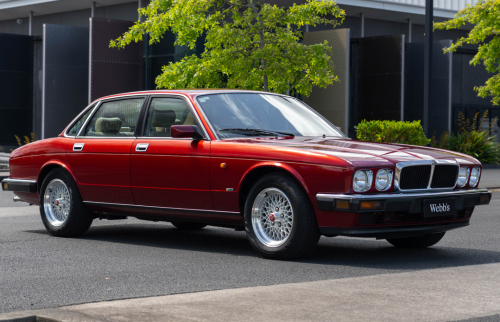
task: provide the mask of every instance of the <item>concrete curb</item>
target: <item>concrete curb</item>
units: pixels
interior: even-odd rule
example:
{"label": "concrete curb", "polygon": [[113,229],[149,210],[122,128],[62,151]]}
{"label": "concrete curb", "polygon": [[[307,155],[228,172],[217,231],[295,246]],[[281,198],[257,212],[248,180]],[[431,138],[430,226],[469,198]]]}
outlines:
{"label": "concrete curb", "polygon": [[[65,322],[142,321],[146,322],[163,321],[189,322],[196,321],[265,321],[274,322],[297,321],[335,321],[339,322],[362,321],[378,322],[393,321],[454,321],[498,315],[500,310],[500,263],[442,268],[391,274],[386,274],[297,283],[220,290],[152,297],[98,302],[47,309],[0,314],[0,321],[25,322],[39,321],[46,322]],[[22,318],[27,320],[14,320]]]}

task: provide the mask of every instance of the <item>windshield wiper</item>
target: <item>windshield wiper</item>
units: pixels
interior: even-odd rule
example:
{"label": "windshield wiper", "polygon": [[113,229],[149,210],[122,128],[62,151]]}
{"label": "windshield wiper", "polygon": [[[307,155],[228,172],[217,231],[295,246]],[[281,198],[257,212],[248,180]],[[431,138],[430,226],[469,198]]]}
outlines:
{"label": "windshield wiper", "polygon": [[244,133],[253,134],[251,133],[258,134],[263,134],[270,135],[272,136],[277,134],[282,135],[294,137],[295,135],[292,133],[280,131],[268,130],[260,129],[240,128],[228,128],[226,129],[222,129],[218,131],[221,132],[226,132],[241,133],[246,134]]}

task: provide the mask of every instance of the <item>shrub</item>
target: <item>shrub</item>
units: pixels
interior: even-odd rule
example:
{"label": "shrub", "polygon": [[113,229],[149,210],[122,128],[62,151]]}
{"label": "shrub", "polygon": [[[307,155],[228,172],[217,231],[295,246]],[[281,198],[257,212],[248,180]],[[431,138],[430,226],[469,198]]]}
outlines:
{"label": "shrub", "polygon": [[490,136],[489,131],[497,120],[498,119],[493,119],[488,130],[479,130],[485,127],[487,115],[487,110],[483,115],[480,124],[476,129],[477,120],[479,113],[476,113],[471,123],[469,119],[466,120],[462,112],[459,113],[458,118],[459,130],[457,134],[450,134],[446,132],[442,135],[438,141],[433,136],[431,146],[438,148],[445,149],[462,153],[469,155],[477,159],[482,163],[498,164],[500,161],[500,144],[496,140],[496,136]]}
{"label": "shrub", "polygon": [[426,146],[431,140],[427,138],[419,121],[408,122],[394,121],[377,121],[379,120],[371,121],[364,120],[355,127],[358,139],[362,141],[366,141],[390,143],[395,143],[417,145]]}

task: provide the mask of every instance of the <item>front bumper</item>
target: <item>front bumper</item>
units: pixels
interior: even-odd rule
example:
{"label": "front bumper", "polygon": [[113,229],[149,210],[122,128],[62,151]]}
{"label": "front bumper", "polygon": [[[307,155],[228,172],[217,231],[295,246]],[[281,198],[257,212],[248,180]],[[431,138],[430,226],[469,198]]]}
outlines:
{"label": "front bumper", "polygon": [[[364,212],[398,212],[419,213],[423,212],[423,199],[450,198],[455,198],[455,209],[459,211],[463,210],[467,207],[472,207],[483,204],[489,204],[491,197],[491,193],[486,189],[470,189],[468,190],[458,190],[443,192],[404,193],[368,194],[317,194],[316,199],[319,209],[326,211],[343,211],[359,213]],[[360,203],[363,201],[380,201],[381,207],[377,209],[360,210]],[[341,209],[337,207],[337,201],[349,201],[349,207],[345,209]]]}
{"label": "front bumper", "polygon": [[[329,236],[339,235],[348,236],[386,238],[409,237],[443,232],[469,225],[470,216],[475,206],[489,203],[491,199],[491,193],[486,189],[470,189],[442,192],[404,193],[371,194],[318,194],[316,198],[319,209],[324,211],[347,212],[359,216],[356,223],[348,227],[319,227],[322,234]],[[423,212],[424,200],[453,198],[455,202],[455,215],[446,217],[423,218]],[[360,209],[361,202],[369,202],[376,201],[379,208],[364,210]],[[341,205],[344,209],[339,209],[337,205]]]}
{"label": "front bumper", "polygon": [[3,192],[4,191],[23,192],[33,193],[37,192],[37,181],[35,180],[13,179],[7,178],[9,179],[4,179],[1,183]]}

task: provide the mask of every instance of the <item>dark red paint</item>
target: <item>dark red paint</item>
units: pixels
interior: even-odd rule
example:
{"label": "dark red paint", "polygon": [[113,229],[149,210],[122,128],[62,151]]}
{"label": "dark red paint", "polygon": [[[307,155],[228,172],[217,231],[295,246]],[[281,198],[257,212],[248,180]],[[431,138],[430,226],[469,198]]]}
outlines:
{"label": "dark red paint", "polygon": [[[352,193],[351,184],[354,171],[360,168],[365,169],[394,168],[396,162],[427,159],[455,159],[462,165],[481,165],[477,160],[462,154],[430,148],[404,145],[363,142],[342,138],[280,137],[233,139],[216,140],[194,99],[196,95],[214,91],[166,91],[140,92],[140,95],[178,94],[183,95],[192,103],[211,140],[191,140],[194,130],[185,126],[174,126],[171,131],[178,138],[72,138],[61,136],[32,143],[12,151],[10,164],[11,178],[37,180],[40,187],[43,174],[51,167],[61,167],[67,170],[75,180],[84,201],[142,206],[148,206],[152,208],[131,208],[126,212],[133,214],[142,213],[152,217],[167,216],[225,224],[243,224],[242,216],[229,218],[226,213],[240,214],[240,191],[246,180],[262,169],[285,171],[291,175],[302,185],[315,209],[319,227],[350,227],[359,226],[357,213],[322,211],[317,208],[315,197],[317,193]],[[38,193],[16,193],[24,200],[34,204],[40,203]],[[92,210],[109,211],[115,206],[88,205]],[[147,152],[135,152],[138,143],[149,143]],[[85,143],[83,151],[73,151],[74,143]],[[188,209],[183,212],[161,209],[161,207]],[[135,93],[129,93],[106,97],[128,96]],[[373,187],[368,193],[375,193]]]}

